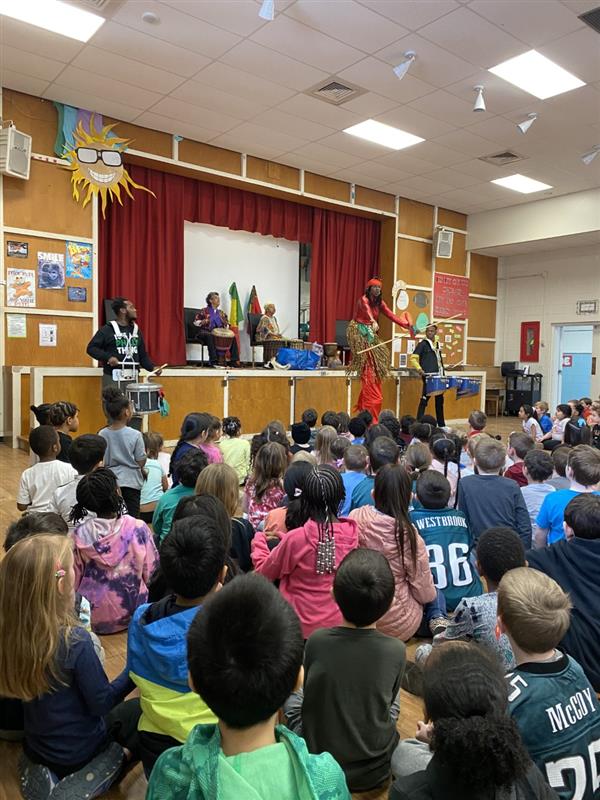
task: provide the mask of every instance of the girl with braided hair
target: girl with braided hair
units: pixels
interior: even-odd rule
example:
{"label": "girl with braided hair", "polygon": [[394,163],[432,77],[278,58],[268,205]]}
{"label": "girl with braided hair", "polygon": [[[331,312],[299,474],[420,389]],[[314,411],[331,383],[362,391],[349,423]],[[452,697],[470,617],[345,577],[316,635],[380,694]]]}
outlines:
{"label": "girl with braided hair", "polygon": [[237,472],[239,485],[243,485],[248,477],[250,470],[250,440],[241,438],[242,425],[239,418],[234,416],[230,416],[223,419],[222,428],[223,436],[219,442],[218,445],[223,455],[224,462],[233,468]]}
{"label": "girl with braided hair", "polygon": [[[100,634],[114,633],[126,629],[136,608],[147,601],[147,584],[158,560],[158,555],[150,529],[144,522],[128,514],[114,475],[108,468],[100,468],[80,478],[75,495],[77,502],[72,511],[71,520],[76,527],[73,535],[76,590],[88,599],[92,607],[91,623],[93,631]],[[92,512],[97,516],[90,518],[87,512]]]}
{"label": "girl with braided hair", "polygon": [[294,608],[300,619],[305,640],[315,629],[333,627],[342,624],[341,613],[334,600],[331,592],[336,569],[346,555],[358,547],[357,525],[353,520],[338,517],[340,507],[345,497],[344,486],[339,472],[331,466],[321,465],[313,469],[306,476],[300,500],[301,504],[298,520],[301,526],[288,532],[274,549],[270,550],[265,532],[256,533],[252,543],[252,554],[255,570],[271,580],[280,580],[279,591]]}
{"label": "girl with braided hair", "polygon": [[61,446],[57,459],[66,463],[70,463],[69,455],[72,442],[70,434],[78,431],[79,427],[79,410],[77,406],[67,401],[59,401],[51,404],[48,414],[48,421],[57,431]]}

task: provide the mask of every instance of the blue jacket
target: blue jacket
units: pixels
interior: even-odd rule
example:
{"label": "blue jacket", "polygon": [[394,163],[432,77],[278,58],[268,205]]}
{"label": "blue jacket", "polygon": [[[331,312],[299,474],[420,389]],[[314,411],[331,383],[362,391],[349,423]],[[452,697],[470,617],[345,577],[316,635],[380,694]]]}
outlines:
{"label": "blue jacket", "polygon": [[465,513],[469,527],[476,544],[481,534],[490,527],[503,526],[510,527],[518,533],[526,550],[531,547],[532,529],[530,518],[519,486],[516,481],[496,475],[471,475],[462,479],[458,486],[458,507]]}

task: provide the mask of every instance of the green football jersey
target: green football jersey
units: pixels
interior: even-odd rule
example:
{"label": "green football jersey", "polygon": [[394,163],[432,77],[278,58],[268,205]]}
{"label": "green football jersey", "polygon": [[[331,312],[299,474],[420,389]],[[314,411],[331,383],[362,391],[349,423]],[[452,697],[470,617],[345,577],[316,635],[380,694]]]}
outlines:
{"label": "green football jersey", "polygon": [[509,709],[519,728],[526,748],[549,784],[563,800],[598,800],[600,796],[600,707],[595,693],[579,664],[564,654],[558,661],[522,664],[506,676],[509,683]]}

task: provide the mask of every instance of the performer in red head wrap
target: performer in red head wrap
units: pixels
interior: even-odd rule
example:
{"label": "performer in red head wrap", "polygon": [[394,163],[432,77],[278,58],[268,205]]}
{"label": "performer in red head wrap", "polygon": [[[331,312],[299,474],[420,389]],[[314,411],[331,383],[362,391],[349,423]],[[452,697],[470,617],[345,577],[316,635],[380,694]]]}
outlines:
{"label": "performer in red head wrap", "polygon": [[347,336],[352,355],[350,370],[354,374],[359,374],[361,381],[361,390],[355,410],[369,410],[376,423],[383,401],[381,382],[389,375],[390,361],[390,350],[380,342],[378,335],[380,313],[402,328],[412,331],[412,318],[406,311],[400,316],[395,315],[382,298],[382,282],[378,277],[368,281],[364,294],[358,301],[354,318],[348,325]]}

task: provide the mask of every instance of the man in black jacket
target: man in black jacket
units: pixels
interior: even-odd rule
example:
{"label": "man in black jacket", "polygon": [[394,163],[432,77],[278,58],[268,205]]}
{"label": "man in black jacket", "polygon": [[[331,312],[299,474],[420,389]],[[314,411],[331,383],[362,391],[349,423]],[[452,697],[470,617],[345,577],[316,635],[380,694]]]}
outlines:
{"label": "man in black jacket", "polygon": [[[426,392],[426,374],[436,374],[444,376],[445,372],[437,332],[437,325],[429,324],[425,330],[425,337],[416,347],[411,356],[410,362],[412,367],[418,370],[423,382],[423,390],[417,413],[417,421],[423,417],[430,397]],[[434,397],[437,422],[440,427],[445,427],[444,410],[444,399],[443,394],[439,394]]]}

